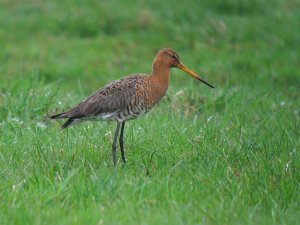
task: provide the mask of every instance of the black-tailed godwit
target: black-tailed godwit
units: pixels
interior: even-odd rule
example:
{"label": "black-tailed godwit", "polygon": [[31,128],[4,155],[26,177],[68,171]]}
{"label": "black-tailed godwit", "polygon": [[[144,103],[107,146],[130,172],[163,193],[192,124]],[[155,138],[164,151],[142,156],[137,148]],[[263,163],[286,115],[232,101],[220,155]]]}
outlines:
{"label": "black-tailed godwit", "polygon": [[150,111],[160,100],[165,94],[168,88],[169,83],[170,69],[176,67],[182,70],[196,79],[212,88],[214,87],[201,78],[195,73],[180,62],[179,56],[172,49],[164,48],[158,52],[153,62],[151,74],[135,74],[127,76],[118,80],[113,81],[97,91],[85,100],[81,102],[76,106],[69,110],[59,114],[49,117],[52,119],[68,119],[62,126],[62,128],[66,128],[76,123],[89,120],[112,121],[116,121],[117,125],[114,136],[112,148],[113,162],[115,166],[117,162],[116,153],[116,146],[118,137],[119,135],[119,143],[123,162],[126,163],[123,143],[125,121],[134,119]]}

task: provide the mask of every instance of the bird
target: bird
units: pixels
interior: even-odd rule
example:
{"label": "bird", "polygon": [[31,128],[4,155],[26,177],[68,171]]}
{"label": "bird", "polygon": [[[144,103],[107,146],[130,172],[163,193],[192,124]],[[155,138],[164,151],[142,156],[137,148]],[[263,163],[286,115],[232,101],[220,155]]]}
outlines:
{"label": "bird", "polygon": [[112,149],[112,159],[115,167],[117,163],[116,151],[118,137],[122,161],[126,163],[124,148],[124,130],[126,122],[141,116],[149,112],[163,97],[165,95],[169,85],[170,69],[173,68],[177,68],[183,71],[192,77],[212,88],[215,88],[182,63],[177,53],[173,50],[169,48],[163,48],[158,51],[152,65],[152,72],[149,74],[132,74],[111,82],[106,85],[95,92],[87,98],[69,110],[49,117],[52,119],[67,119],[65,123],[61,126],[62,130],[80,122],[89,121],[116,121],[117,125],[114,134]]}

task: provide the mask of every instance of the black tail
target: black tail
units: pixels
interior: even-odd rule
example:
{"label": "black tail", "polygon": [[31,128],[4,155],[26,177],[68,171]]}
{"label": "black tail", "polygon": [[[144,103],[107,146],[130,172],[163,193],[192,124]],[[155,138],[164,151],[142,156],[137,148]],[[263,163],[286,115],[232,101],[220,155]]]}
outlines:
{"label": "black tail", "polygon": [[49,117],[52,119],[59,119],[68,118],[68,115],[64,112],[59,114],[51,116]]}
{"label": "black tail", "polygon": [[[64,112],[59,114],[51,116],[49,117],[52,119],[62,119],[70,117],[67,115],[68,114]],[[63,129],[69,127],[73,123],[75,119],[71,118],[70,118],[60,127]]]}
{"label": "black tail", "polygon": [[67,120],[61,127],[63,129],[67,128],[67,127],[71,126],[74,121],[75,120],[71,118]]}

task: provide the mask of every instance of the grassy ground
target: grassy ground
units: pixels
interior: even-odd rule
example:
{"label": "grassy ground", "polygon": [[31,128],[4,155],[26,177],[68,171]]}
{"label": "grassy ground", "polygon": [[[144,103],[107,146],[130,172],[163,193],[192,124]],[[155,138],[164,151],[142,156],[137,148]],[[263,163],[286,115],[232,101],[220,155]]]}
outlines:
{"label": "grassy ground", "polygon": [[[104,3],[97,1],[24,1],[0,0],[0,224],[299,224],[300,218],[300,111],[300,49],[300,3],[295,0],[247,0],[185,1],[179,4],[172,1],[154,1],[150,3],[129,1]],[[46,116],[70,107],[107,82],[135,72],[149,72],[156,52],[160,47],[170,47],[176,50],[185,64],[216,86],[213,90],[191,79],[181,71],[173,69],[168,94],[157,108],[143,118],[127,123],[125,131],[125,146],[128,163],[125,167],[120,161],[117,168],[113,169],[110,150],[115,123],[84,123],[60,132],[59,122],[47,121]]]}

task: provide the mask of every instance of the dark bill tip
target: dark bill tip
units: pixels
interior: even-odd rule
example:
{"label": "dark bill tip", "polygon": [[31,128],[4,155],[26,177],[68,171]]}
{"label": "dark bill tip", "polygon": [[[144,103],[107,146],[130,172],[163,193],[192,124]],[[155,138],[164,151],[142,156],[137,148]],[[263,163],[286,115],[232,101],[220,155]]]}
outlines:
{"label": "dark bill tip", "polygon": [[212,88],[214,88],[214,86],[213,86],[204,80],[200,79],[200,81]]}

